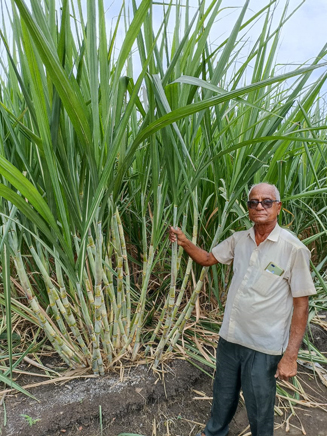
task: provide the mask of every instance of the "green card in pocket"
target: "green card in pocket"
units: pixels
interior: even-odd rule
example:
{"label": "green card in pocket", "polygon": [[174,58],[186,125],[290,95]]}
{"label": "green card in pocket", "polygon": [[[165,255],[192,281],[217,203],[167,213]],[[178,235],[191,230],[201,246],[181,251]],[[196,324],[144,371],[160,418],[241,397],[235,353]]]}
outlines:
{"label": "green card in pocket", "polygon": [[281,276],[283,273],[285,271],[274,263],[272,262],[271,261],[265,269],[265,271],[269,272],[277,276]]}

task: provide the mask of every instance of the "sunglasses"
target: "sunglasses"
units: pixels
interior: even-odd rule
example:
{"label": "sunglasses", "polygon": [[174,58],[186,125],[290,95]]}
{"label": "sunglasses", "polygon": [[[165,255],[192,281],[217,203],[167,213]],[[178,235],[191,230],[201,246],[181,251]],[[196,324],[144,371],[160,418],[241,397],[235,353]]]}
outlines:
{"label": "sunglasses", "polygon": [[264,199],[263,201],[253,200],[246,201],[249,209],[253,209],[257,208],[258,204],[260,203],[264,209],[267,209],[272,207],[273,203],[278,202],[280,201],[278,200]]}

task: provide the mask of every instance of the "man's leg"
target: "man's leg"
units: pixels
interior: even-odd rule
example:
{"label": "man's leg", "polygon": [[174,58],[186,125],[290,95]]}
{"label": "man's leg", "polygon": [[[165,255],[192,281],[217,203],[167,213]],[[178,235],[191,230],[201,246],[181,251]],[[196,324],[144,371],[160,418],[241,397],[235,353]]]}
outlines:
{"label": "man's leg", "polygon": [[205,431],[205,436],[224,436],[228,434],[228,426],[234,415],[238,404],[241,381],[241,361],[239,358],[239,350],[240,346],[235,344],[229,343],[220,337],[217,350],[217,363],[216,374],[213,389],[213,401],[211,413],[211,417],[208,422]]}
{"label": "man's leg", "polygon": [[252,436],[273,436],[274,426],[274,409],[276,389],[276,382],[275,375],[278,363],[281,357],[266,354],[251,350],[245,348],[241,374],[242,386],[248,417],[251,429]]}

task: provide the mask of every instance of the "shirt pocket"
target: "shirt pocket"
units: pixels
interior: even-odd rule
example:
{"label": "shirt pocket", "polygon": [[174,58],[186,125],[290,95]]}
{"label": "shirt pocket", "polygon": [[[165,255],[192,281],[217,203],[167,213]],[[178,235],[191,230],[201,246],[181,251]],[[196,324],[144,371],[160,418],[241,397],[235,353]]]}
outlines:
{"label": "shirt pocket", "polygon": [[278,276],[272,273],[263,270],[260,275],[258,279],[256,280],[252,286],[252,289],[264,296],[268,295],[281,285],[283,281],[283,276]]}

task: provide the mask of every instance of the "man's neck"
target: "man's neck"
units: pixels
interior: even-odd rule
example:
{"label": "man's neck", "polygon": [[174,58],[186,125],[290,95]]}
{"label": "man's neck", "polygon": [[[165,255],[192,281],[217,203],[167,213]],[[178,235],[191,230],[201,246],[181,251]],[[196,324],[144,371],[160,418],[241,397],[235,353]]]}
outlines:
{"label": "man's neck", "polygon": [[264,241],[266,240],[266,239],[275,227],[277,223],[277,220],[270,223],[264,224],[256,224],[254,225],[254,229],[256,244],[258,245]]}

